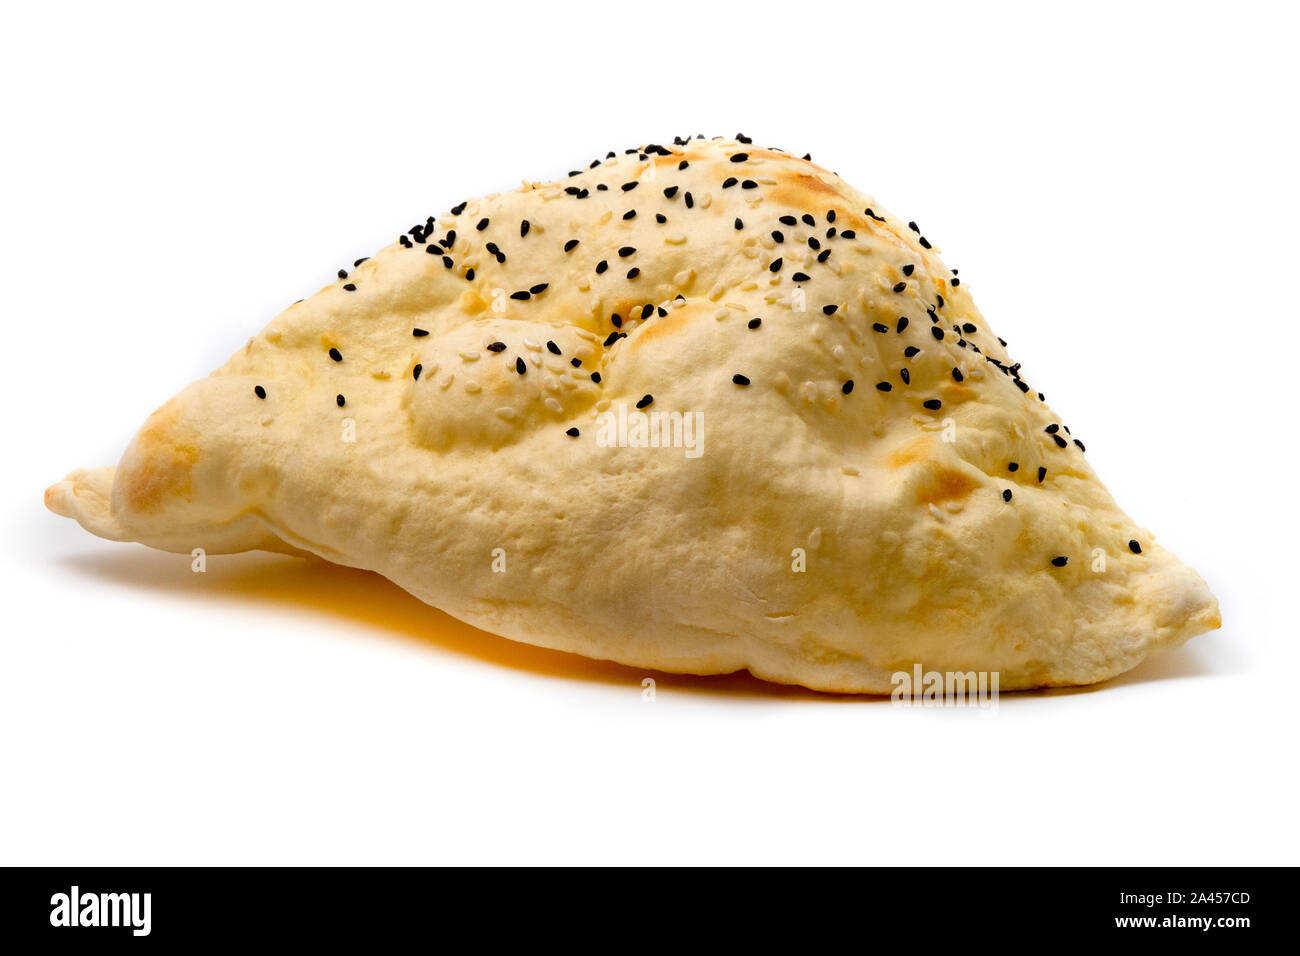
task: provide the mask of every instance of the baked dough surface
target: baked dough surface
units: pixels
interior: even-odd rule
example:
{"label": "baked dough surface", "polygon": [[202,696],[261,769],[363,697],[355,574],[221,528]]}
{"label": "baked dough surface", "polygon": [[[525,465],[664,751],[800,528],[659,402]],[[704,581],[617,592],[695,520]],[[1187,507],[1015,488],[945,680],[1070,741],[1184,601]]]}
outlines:
{"label": "baked dough surface", "polygon": [[[614,155],[566,179],[472,200],[420,225],[310,298],[288,308],[221,368],[167,402],[147,420],[116,468],[80,469],[46,491],[46,505],[100,536],[183,553],[263,549],[310,554],[383,574],[418,597],[482,629],[524,642],[666,671],[712,674],[748,669],[761,678],[833,691],[889,693],[894,671],[999,671],[1001,690],[1100,682],[1221,622],[1207,585],[1119,509],[1067,432],[922,234],[813,162],[737,140],[695,140]],[[637,421],[669,422],[669,447],[638,447]]]}

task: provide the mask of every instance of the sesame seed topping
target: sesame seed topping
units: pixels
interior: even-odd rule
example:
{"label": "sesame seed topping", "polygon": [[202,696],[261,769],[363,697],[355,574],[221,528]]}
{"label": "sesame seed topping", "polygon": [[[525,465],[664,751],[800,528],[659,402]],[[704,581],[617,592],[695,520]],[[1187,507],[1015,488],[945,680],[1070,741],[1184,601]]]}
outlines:
{"label": "sesame seed topping", "polygon": [[882,381],[877,383],[876,387],[879,391],[884,392],[892,391],[892,384],[887,381]]}
{"label": "sesame seed topping", "polygon": [[646,393],[636,404],[636,408],[640,409],[649,406],[654,400],[652,395]]}
{"label": "sesame seed topping", "polygon": [[417,364],[413,368],[412,372],[414,380],[419,380],[422,370],[422,364]]}
{"label": "sesame seed topping", "polygon": [[352,283],[346,283],[342,288],[347,291],[356,291],[356,285]]}
{"label": "sesame seed topping", "polygon": [[900,281],[893,286],[893,291],[896,293],[900,293],[904,291],[906,287],[906,281]]}
{"label": "sesame seed topping", "polygon": [[548,350],[553,354],[558,355],[562,354],[561,350],[554,341],[548,340],[546,344]]}
{"label": "sesame seed topping", "polygon": [[1047,473],[1047,468],[1039,466],[1037,473],[1037,479],[1038,483],[1042,483]]}
{"label": "sesame seed topping", "polygon": [[776,273],[782,268],[783,262],[783,258],[779,257],[768,266],[770,272]]}
{"label": "sesame seed topping", "polygon": [[593,383],[600,384],[602,380],[601,374],[598,372],[594,372],[590,375],[590,379]]}
{"label": "sesame seed topping", "polygon": [[266,399],[266,392],[263,386],[259,384],[254,389],[255,395],[260,399]]}
{"label": "sesame seed topping", "polygon": [[487,349],[492,352],[497,353],[504,351],[507,347],[504,342],[495,341],[487,346]]}
{"label": "sesame seed topping", "polygon": [[548,288],[548,283],[539,283],[530,287],[529,291],[533,296],[539,295]]}
{"label": "sesame seed topping", "polygon": [[1051,564],[1056,567],[1063,567],[1067,565],[1068,561],[1068,557],[1064,556],[1057,556],[1051,559]]}
{"label": "sesame seed topping", "polygon": [[904,349],[904,355],[909,358],[913,357],[920,352],[920,349],[914,346],[909,346]]}
{"label": "sesame seed topping", "polygon": [[625,246],[618,249],[618,255],[621,257],[627,257],[633,255],[636,251],[636,247]]}
{"label": "sesame seed topping", "polygon": [[739,180],[735,177],[728,177],[723,181],[722,186],[723,189],[727,189],[737,184]]}
{"label": "sesame seed topping", "polygon": [[940,409],[942,404],[940,400],[936,399],[929,399],[922,403],[924,407],[930,410],[936,410]]}
{"label": "sesame seed topping", "polygon": [[1012,472],[1016,472],[1019,468],[1018,462],[1011,461],[1008,465],[1008,471]]}
{"label": "sesame seed topping", "polygon": [[833,315],[838,309],[838,305],[833,304],[824,306],[822,310],[824,314],[829,315]]}
{"label": "sesame seed topping", "polygon": [[570,239],[565,243],[563,248],[566,253],[570,252],[579,245],[579,239]]}
{"label": "sesame seed topping", "polygon": [[748,154],[741,152],[733,155],[729,157],[730,161],[734,163],[739,163],[747,161],[749,158]]}
{"label": "sesame seed topping", "polygon": [[424,337],[428,335],[428,331],[421,328],[415,328],[411,331],[414,337]]}
{"label": "sesame seed topping", "polygon": [[913,273],[914,269],[914,265],[910,264],[902,266],[902,271],[904,275],[910,277]]}
{"label": "sesame seed topping", "polygon": [[336,403],[339,408],[345,406],[346,402],[345,398],[341,393],[336,396]]}
{"label": "sesame seed topping", "polygon": [[1004,501],[1009,502],[1012,498],[1012,491],[1009,489],[1005,489],[1002,493],[1002,497]]}
{"label": "sesame seed topping", "polygon": [[908,317],[904,316],[900,316],[896,326],[896,332],[901,333],[905,330],[909,323]]}
{"label": "sesame seed topping", "polygon": [[744,375],[738,373],[733,376],[732,382],[739,386],[748,386],[750,383],[750,379]]}
{"label": "sesame seed topping", "polygon": [[565,434],[571,437],[579,437],[580,433],[579,429],[576,427],[571,427],[566,430]]}
{"label": "sesame seed topping", "polygon": [[747,322],[747,327],[752,330],[759,328],[762,322],[762,318],[756,317]]}
{"label": "sesame seed topping", "polygon": [[792,281],[799,283],[810,281],[810,276],[802,272],[797,272],[792,275]]}
{"label": "sesame seed topping", "polygon": [[343,358],[339,350],[335,347],[331,347],[328,352],[330,358],[336,362],[341,362]]}
{"label": "sesame seed topping", "polygon": [[522,357],[517,357],[515,365],[517,373],[520,375],[524,375],[527,370],[527,365]]}
{"label": "sesame seed topping", "polygon": [[1137,540],[1132,539],[1128,541],[1128,546],[1131,552],[1135,554],[1141,554],[1142,552],[1141,546]]}
{"label": "sesame seed topping", "polygon": [[899,372],[900,379],[905,384],[910,384],[910,371],[906,368],[902,368]]}
{"label": "sesame seed topping", "polygon": [[597,274],[603,274],[606,270],[608,268],[608,264],[606,260],[601,260],[594,269]]}
{"label": "sesame seed topping", "polygon": [[476,229],[481,232],[487,228],[489,224],[489,218],[482,218],[476,225]]}

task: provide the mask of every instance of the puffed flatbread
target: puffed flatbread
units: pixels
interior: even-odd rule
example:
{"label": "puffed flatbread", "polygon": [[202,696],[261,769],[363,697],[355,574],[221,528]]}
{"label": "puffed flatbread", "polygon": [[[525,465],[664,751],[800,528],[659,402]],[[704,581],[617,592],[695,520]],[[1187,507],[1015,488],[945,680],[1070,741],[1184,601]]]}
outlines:
{"label": "puffed flatbread", "polygon": [[480,628],[524,642],[663,671],[715,674],[747,669],[762,678],[833,691],[890,693],[895,672],[998,672],[1001,690],[1099,682],[1221,623],[1207,585],[1119,509],[1085,460],[1083,445],[1043,400],[923,234],[815,163],[740,139],[682,140],[611,155],[563,179],[465,202],[423,222],[280,315],[222,367],[167,402],[147,420],[116,468],[78,470],[46,492],[46,505],[102,537],[179,552],[287,551],[379,572],[424,601]]}

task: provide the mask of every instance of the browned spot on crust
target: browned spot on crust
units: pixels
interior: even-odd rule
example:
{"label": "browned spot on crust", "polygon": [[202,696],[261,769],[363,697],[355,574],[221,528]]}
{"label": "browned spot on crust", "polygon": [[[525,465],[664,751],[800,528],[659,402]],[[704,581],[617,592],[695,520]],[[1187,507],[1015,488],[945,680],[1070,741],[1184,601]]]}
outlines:
{"label": "browned spot on crust", "polygon": [[657,338],[671,336],[683,330],[687,324],[693,321],[702,320],[700,316],[701,306],[684,306],[679,309],[669,308],[667,316],[650,319],[645,325],[640,327],[629,345],[635,347]]}
{"label": "browned spot on crust", "polygon": [[894,468],[902,468],[928,457],[928,451],[931,440],[926,436],[921,436],[911,440],[890,453],[886,460],[888,465]]}
{"label": "browned spot on crust", "polygon": [[977,482],[964,473],[944,468],[940,468],[931,474],[931,479],[919,487],[917,493],[918,502],[922,504],[937,503],[964,497],[977,487]]}
{"label": "browned spot on crust", "polygon": [[168,501],[179,499],[189,500],[192,494],[192,473],[199,456],[198,446],[190,442],[180,440],[179,414],[174,400],[160,408],[151,416],[135,439],[129,465],[119,476],[126,506],[129,510],[143,514],[153,513],[162,509]]}
{"label": "browned spot on crust", "polygon": [[791,206],[799,209],[816,210],[825,203],[826,197],[843,198],[838,190],[820,177],[805,173],[788,174],[783,171],[777,176],[778,181],[776,185],[768,187],[764,197],[776,203]]}

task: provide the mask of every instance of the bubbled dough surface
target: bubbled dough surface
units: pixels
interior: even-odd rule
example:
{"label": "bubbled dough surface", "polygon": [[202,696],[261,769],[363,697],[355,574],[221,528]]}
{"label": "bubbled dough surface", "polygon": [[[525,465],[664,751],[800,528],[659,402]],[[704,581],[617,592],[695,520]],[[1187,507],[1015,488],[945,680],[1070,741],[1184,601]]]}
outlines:
{"label": "bubbled dough surface", "polygon": [[[307,552],[383,574],[422,599],[481,628],[518,640],[644,667],[705,674],[748,668],[760,677],[835,691],[889,692],[895,670],[998,670],[1002,689],[1098,682],[1219,623],[1217,604],[1202,580],[1120,511],[1074,445],[1060,450],[1043,429],[1059,419],[983,357],[1013,365],[965,291],[919,236],[829,171],[779,152],[723,140],[693,141],[665,156],[621,156],[571,179],[471,201],[460,214],[439,216],[431,242],[455,230],[450,269],[423,244],[391,245],[318,294],[289,308],[219,370],[174,397],[148,420],[116,469],[83,469],[47,491],[47,504],[101,536],[175,550]],[[702,413],[703,455],[689,460],[680,449],[598,448],[594,415],[609,403],[632,405],[648,393],[654,410]],[[605,348],[612,312],[624,316],[626,337]],[[507,573],[491,573],[491,549],[506,550]],[[808,213],[817,225],[781,225],[777,217]],[[791,572],[792,549],[806,549],[807,572]],[[927,307],[939,315],[946,341],[934,341]],[[508,296],[542,283],[548,288],[525,302]],[[1106,571],[1091,570],[1094,548],[1106,552]],[[793,289],[805,290],[806,312],[792,310]],[[355,422],[355,442],[340,440],[345,418]],[[808,235],[833,252],[819,264]],[[572,184],[590,190],[584,200],[563,193]],[[758,183],[722,189],[729,175]],[[503,264],[484,249],[490,240],[507,256]],[[839,236],[826,241],[829,209]]]}

